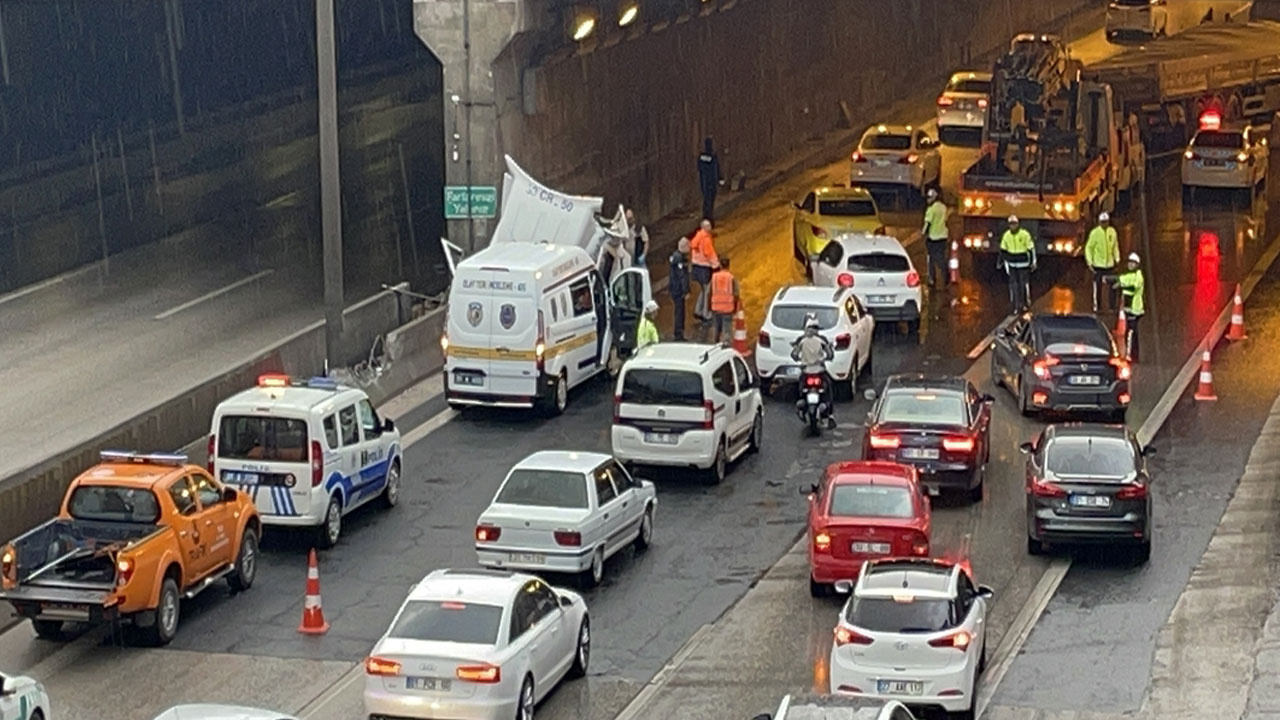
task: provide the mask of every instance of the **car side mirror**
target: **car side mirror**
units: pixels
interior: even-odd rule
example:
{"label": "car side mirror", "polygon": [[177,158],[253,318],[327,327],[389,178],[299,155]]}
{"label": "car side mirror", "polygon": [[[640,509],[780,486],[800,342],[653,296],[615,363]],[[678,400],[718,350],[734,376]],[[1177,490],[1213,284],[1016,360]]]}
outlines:
{"label": "car side mirror", "polygon": [[222,500],[229,503],[233,503],[237,501],[239,496],[237,490],[232,487],[224,487],[222,493]]}
{"label": "car side mirror", "polygon": [[878,395],[874,388],[868,388],[863,392],[864,399],[871,401],[875,401]]}
{"label": "car side mirror", "polygon": [[1142,449],[1142,457],[1151,457],[1157,455],[1158,451],[1156,447],[1152,446],[1147,446]]}
{"label": "car side mirror", "polygon": [[989,404],[995,402],[995,398],[992,394],[984,393],[981,397],[982,402]]}
{"label": "car side mirror", "polygon": [[799,488],[799,494],[801,495],[808,496],[812,500],[814,495],[818,492],[818,488],[817,484],[810,484],[807,486],[803,486]]}
{"label": "car side mirror", "polygon": [[853,581],[845,579],[847,580],[840,580],[834,583],[834,590],[837,594],[846,595],[851,593],[853,588]]}
{"label": "car side mirror", "polygon": [[994,597],[994,590],[990,586],[980,585],[977,589],[977,595],[985,599],[990,599]]}
{"label": "car side mirror", "polygon": [[385,419],[384,418],[383,429],[384,432],[394,432],[395,428],[394,422],[389,418]]}
{"label": "car side mirror", "polygon": [[559,596],[559,605],[562,607],[568,607],[573,604],[573,600],[569,596],[563,595]]}
{"label": "car side mirror", "polygon": [[1034,450],[1034,445],[1029,442],[1025,442],[1019,445],[1019,451],[1025,454],[1031,454]]}
{"label": "car side mirror", "polygon": [[14,695],[16,692],[16,683],[13,678],[5,677],[0,680],[0,697],[8,697]]}

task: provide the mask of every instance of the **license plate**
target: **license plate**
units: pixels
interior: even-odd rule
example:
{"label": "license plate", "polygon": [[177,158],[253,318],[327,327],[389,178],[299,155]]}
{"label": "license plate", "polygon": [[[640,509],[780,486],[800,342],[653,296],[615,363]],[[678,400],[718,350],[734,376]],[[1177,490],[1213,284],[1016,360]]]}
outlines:
{"label": "license plate", "polygon": [[250,472],[224,470],[222,474],[223,482],[243,485],[255,485],[260,483],[260,477],[258,473]]}
{"label": "license plate", "polygon": [[667,433],[644,433],[644,439],[646,443],[672,445],[677,444],[677,436]]}
{"label": "license plate", "polygon": [[806,398],[808,403],[816,403],[820,402],[820,397],[819,393],[813,392],[808,392]]}
{"label": "license plate", "polygon": [[406,688],[412,690],[436,691],[449,692],[452,687],[452,679],[421,677],[406,677]]}
{"label": "license plate", "polygon": [[783,369],[781,373],[784,377],[793,378],[798,378],[801,374],[801,368],[797,366],[790,366]]}
{"label": "license plate", "polygon": [[1107,496],[1072,495],[1070,498],[1070,504],[1075,507],[1096,508],[1110,508],[1111,504],[1111,498]]}
{"label": "license plate", "polygon": [[1098,385],[1102,382],[1100,376],[1092,375],[1077,375],[1068,377],[1068,383],[1071,385]]}
{"label": "license plate", "polygon": [[939,452],[937,449],[925,448],[906,448],[901,451],[901,456],[906,459],[939,459]]}
{"label": "license plate", "polygon": [[889,304],[895,301],[895,295],[869,295],[867,299],[869,304]]}
{"label": "license plate", "polygon": [[877,693],[883,695],[911,695],[918,696],[923,694],[923,681],[877,680]]}
{"label": "license plate", "polygon": [[479,386],[483,386],[483,376],[478,374],[472,373],[455,372],[454,377],[454,381],[456,385]]}
{"label": "license plate", "polygon": [[880,167],[885,167],[889,165],[890,161],[886,159],[878,159],[873,161],[873,165]]}
{"label": "license plate", "polygon": [[852,545],[852,551],[856,553],[875,554],[888,554],[890,551],[890,545],[886,543],[877,543],[855,542]]}
{"label": "license plate", "polygon": [[528,553],[510,553],[510,561],[514,563],[545,564],[546,559],[545,555]]}

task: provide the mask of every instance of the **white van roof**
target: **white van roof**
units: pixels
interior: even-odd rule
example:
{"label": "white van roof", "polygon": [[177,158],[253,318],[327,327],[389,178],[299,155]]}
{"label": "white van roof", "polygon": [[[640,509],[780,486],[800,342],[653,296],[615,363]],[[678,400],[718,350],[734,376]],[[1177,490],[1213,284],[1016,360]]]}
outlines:
{"label": "white van roof", "polygon": [[572,276],[592,267],[593,263],[587,252],[579,247],[544,243],[505,243],[491,246],[462,261],[457,268],[457,275],[464,275],[471,271],[501,271],[534,274],[540,285],[554,284],[558,280]]}
{"label": "white van roof", "polygon": [[363,399],[367,396],[361,390],[337,385],[326,387],[288,386],[282,387],[266,387],[261,384],[236,394],[220,403],[217,409],[218,414],[245,412],[256,414],[293,413],[291,414],[307,413],[317,408],[323,416],[338,405]]}

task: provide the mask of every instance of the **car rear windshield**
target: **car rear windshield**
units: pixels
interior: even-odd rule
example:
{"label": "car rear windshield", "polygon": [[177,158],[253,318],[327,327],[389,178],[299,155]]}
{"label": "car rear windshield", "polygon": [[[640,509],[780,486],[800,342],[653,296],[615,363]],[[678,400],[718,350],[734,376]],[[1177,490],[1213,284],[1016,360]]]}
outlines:
{"label": "car rear windshield", "polygon": [[424,641],[487,644],[496,644],[503,611],[502,606],[446,601],[409,601],[388,634],[390,638]]}
{"label": "car rear windshield", "polygon": [[931,633],[946,630],[955,625],[951,603],[944,599],[905,596],[898,598],[857,597],[851,605],[847,619],[855,626],[876,632],[897,633]]}
{"label": "car rear windshield", "polygon": [[218,430],[218,458],[241,460],[258,460],[292,462],[308,462],[308,439],[306,422],[299,419],[276,417],[244,416],[229,415],[222,418]]}
{"label": "car rear windshield", "polygon": [[871,273],[900,273],[909,271],[909,260],[904,256],[885,253],[874,253],[870,254],[851,255],[848,260],[848,269],[854,272]]}
{"label": "car rear windshield", "polygon": [[859,217],[876,216],[876,208],[872,201],[868,200],[827,200],[819,202],[819,214],[825,216]]}
{"label": "car rear windshield", "polygon": [[888,423],[905,423],[917,425],[968,425],[967,414],[963,398],[958,394],[951,392],[942,393],[911,390],[900,390],[886,394],[882,406],[878,421]]}
{"label": "car rear windshield", "polygon": [[838,319],[838,308],[823,306],[791,305],[779,305],[773,307],[770,318],[773,325],[783,330],[803,330],[806,316],[812,314],[816,317],[820,329],[825,330],[836,326]]}
{"label": "car rear windshield", "polygon": [[80,520],[137,523],[156,523],[160,516],[160,508],[155,495],[150,489],[117,486],[97,485],[86,485],[75,488],[67,505],[71,517]]}
{"label": "car rear windshield", "polygon": [[947,91],[959,93],[984,94],[988,94],[990,89],[990,81],[971,79],[964,79],[962,80],[953,81],[947,86]]}
{"label": "car rear windshield", "polygon": [[1046,451],[1045,465],[1048,472],[1062,477],[1125,478],[1136,471],[1136,459],[1133,447],[1127,440],[1115,438],[1059,437],[1052,440]]}
{"label": "car rear windshield", "polygon": [[1057,318],[1053,322],[1041,325],[1040,334],[1043,351],[1051,354],[1066,355],[1078,355],[1111,354],[1112,342],[1109,331],[1094,318]]}
{"label": "car rear windshield", "polygon": [[1207,148],[1239,149],[1244,146],[1244,139],[1242,133],[1230,132],[1201,132],[1196,135],[1193,143],[1194,147]]}
{"label": "car rear windshield", "polygon": [[877,134],[864,138],[862,142],[862,149],[867,150],[908,150],[911,146],[911,136],[903,135]]}
{"label": "car rear windshield", "polygon": [[495,500],[499,503],[543,507],[552,507],[578,509],[587,509],[588,500],[585,476],[581,473],[546,470],[516,469],[510,475]]}
{"label": "car rear windshield", "polygon": [[855,485],[836,485],[832,492],[829,514],[835,517],[861,517],[910,518],[914,516],[914,509],[910,491],[906,488],[897,486]]}
{"label": "car rear windshield", "polygon": [[624,378],[621,399],[623,403],[693,407],[701,407],[704,401],[702,377],[695,372],[678,370],[648,369],[634,369],[627,371]]}

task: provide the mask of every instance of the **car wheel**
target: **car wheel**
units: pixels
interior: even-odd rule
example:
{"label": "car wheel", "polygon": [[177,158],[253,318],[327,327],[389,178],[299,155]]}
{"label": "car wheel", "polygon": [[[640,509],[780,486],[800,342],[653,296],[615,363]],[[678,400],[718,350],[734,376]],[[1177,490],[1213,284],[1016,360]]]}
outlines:
{"label": "car wheel", "polygon": [[971,503],[981,503],[984,495],[984,491],[986,467],[983,463],[975,472],[979,476],[978,481],[968,492]]}
{"label": "car wheel", "polygon": [[563,370],[557,378],[553,391],[550,408],[552,416],[557,416],[563,414],[567,407],[568,394],[567,377]]}
{"label": "car wheel", "polygon": [[855,397],[858,371],[858,359],[855,355],[849,369],[847,380],[837,382],[832,377],[833,391],[833,399],[839,401],[850,401]]}
{"label": "car wheel", "polygon": [[1018,385],[1019,409],[1021,414],[1027,417],[1031,417],[1034,411],[1030,403],[1030,398],[1026,390],[1024,383],[1019,378]]}
{"label": "car wheel", "polygon": [[172,577],[166,577],[162,584],[156,609],[154,623],[146,631],[146,638],[149,644],[155,646],[161,646],[169,644],[175,638],[179,622],[181,607],[181,599],[177,583]]}
{"label": "car wheel", "polygon": [[920,322],[919,318],[906,321],[908,335],[916,335],[918,336],[920,328]]}
{"label": "car wheel", "polygon": [[243,532],[240,548],[236,559],[234,571],[228,576],[228,583],[234,591],[247,591],[252,586],[256,576],[258,549],[258,539],[257,534],[252,528],[248,528]]}
{"label": "car wheel", "polygon": [[[872,377],[873,373],[873,363],[874,353],[873,346],[869,347],[867,356],[862,368],[858,371],[857,376],[860,379],[869,381]],[[856,392],[856,382],[855,380],[854,389]]]}
{"label": "car wheel", "polygon": [[381,496],[381,503],[385,509],[390,509],[395,507],[398,503],[400,488],[400,460],[396,458],[388,468],[386,486]]}
{"label": "car wheel", "polygon": [[591,638],[589,617],[585,614],[580,625],[573,663],[568,676],[574,678],[581,678],[586,676],[589,667]]}
{"label": "car wheel", "polygon": [[817,582],[811,575],[809,582],[809,589],[811,597],[818,598],[828,597],[831,587],[826,584]]}
{"label": "car wheel", "polygon": [[652,538],[653,506],[649,505],[645,510],[642,519],[640,529],[634,542],[634,548],[636,552],[644,552],[650,546]]}
{"label": "car wheel", "polygon": [[1027,537],[1027,553],[1034,556],[1039,556],[1045,554],[1045,547],[1044,543],[1029,536]]}
{"label": "car wheel", "polygon": [[604,569],[604,548],[601,547],[596,549],[592,556],[590,567],[580,573],[580,584],[583,588],[588,589],[597,587],[603,579]]}
{"label": "car wheel", "polygon": [[1109,415],[1110,422],[1118,424],[1125,424],[1127,413],[1127,409],[1118,409],[1112,411]]}
{"label": "car wheel", "polygon": [[749,452],[753,453],[757,453],[762,449],[763,431],[763,415],[761,411],[758,411],[754,420],[749,442]]}
{"label": "car wheel", "polygon": [[515,720],[533,720],[534,716],[535,702],[534,688],[532,676],[526,676],[521,688],[518,705],[517,706]]}
{"label": "car wheel", "polygon": [[340,539],[342,528],[341,500],[335,493],[330,499],[323,522],[317,529],[317,542],[320,548],[327,549],[334,547]]}
{"label": "car wheel", "polygon": [[64,621],[32,619],[32,624],[37,636],[41,639],[46,640],[60,640],[62,636]]}
{"label": "car wheel", "polygon": [[1137,565],[1144,565],[1148,563],[1150,559],[1152,545],[1150,540],[1146,540],[1137,547],[1134,554],[1135,558],[1134,558]]}
{"label": "car wheel", "polygon": [[726,476],[727,472],[727,456],[723,439],[719,444],[716,456],[707,472],[707,479],[710,484],[715,485],[722,483]]}
{"label": "car wheel", "polygon": [[983,645],[980,656],[978,668],[978,673],[981,674],[985,673],[987,666],[987,647],[985,643],[985,636],[983,639]]}
{"label": "car wheel", "polygon": [[991,381],[994,387],[1004,388],[1005,384],[1002,372],[1000,370],[994,351],[992,351],[991,364]]}

